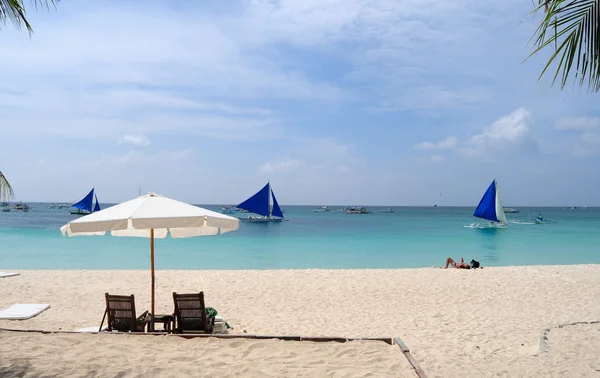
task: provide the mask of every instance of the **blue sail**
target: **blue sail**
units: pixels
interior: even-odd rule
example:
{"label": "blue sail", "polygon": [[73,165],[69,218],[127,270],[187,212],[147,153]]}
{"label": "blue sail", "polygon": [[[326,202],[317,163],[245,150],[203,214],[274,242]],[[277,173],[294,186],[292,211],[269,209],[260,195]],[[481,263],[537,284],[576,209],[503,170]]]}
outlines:
{"label": "blue sail", "polygon": [[271,189],[272,200],[273,198],[273,204],[272,215],[278,217],[284,218],[283,214],[280,208],[276,199],[273,191]]}
{"label": "blue sail", "polygon": [[97,195],[95,195],[95,199],[96,203],[95,202],[94,212],[96,212],[101,210],[97,197]]}
{"label": "blue sail", "polygon": [[500,222],[500,220],[496,212],[496,182],[494,179],[484,194],[481,200],[474,213],[474,216],[480,218],[491,221]]}
{"label": "blue sail", "polygon": [[94,195],[94,188],[92,188],[92,190],[80,201],[71,207],[86,211],[91,212],[92,210],[92,206]]}
{"label": "blue sail", "polygon": [[259,215],[265,216],[265,217],[269,215],[269,199],[270,185],[268,182],[263,188],[251,197],[237,206],[237,207]]}

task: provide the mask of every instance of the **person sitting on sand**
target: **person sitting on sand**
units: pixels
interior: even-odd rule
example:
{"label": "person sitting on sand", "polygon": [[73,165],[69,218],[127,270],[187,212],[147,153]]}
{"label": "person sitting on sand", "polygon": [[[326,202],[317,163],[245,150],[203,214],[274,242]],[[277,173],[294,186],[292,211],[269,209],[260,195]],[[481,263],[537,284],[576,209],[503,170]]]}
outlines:
{"label": "person sitting on sand", "polygon": [[457,264],[451,257],[448,257],[446,261],[446,264],[444,269],[447,269],[450,265],[455,268],[458,269],[469,269],[471,268],[469,264],[464,262],[464,260],[461,256],[459,264],[458,262]]}

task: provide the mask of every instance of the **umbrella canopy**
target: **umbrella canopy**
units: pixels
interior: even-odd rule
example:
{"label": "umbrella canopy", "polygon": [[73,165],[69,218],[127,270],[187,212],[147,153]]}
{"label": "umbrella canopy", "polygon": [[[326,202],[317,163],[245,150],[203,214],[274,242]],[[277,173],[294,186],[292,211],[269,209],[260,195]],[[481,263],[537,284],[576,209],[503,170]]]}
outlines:
{"label": "umbrella canopy", "polygon": [[73,236],[86,235],[103,235],[109,231],[113,236],[146,237],[151,238],[151,245],[152,313],[154,316],[154,238],[165,238],[169,233],[173,239],[217,234],[237,230],[239,226],[239,219],[178,201],[154,193],[150,193],[77,219],[60,228],[63,235]]}
{"label": "umbrella canopy", "polygon": [[232,217],[152,193],[131,200],[74,220],[60,228],[64,235],[72,236],[85,235],[103,235],[109,230],[113,236],[150,237],[149,230],[154,229],[154,238],[165,238],[169,232],[172,238],[181,238],[208,235],[214,235],[235,230],[239,228],[239,219]]}

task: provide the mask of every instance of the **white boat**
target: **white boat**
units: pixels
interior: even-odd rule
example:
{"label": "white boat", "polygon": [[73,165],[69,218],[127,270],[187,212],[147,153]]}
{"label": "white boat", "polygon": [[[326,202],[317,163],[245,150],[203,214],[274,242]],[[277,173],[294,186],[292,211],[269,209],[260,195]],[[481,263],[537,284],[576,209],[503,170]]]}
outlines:
{"label": "white boat", "polygon": [[379,212],[388,213],[393,213],[394,211],[393,209],[389,208],[384,208],[379,210],[381,211]]}
{"label": "white boat", "polygon": [[222,205],[221,208],[221,212],[225,214],[233,214],[234,212],[233,207],[231,206]]}
{"label": "white boat", "polygon": [[369,212],[365,207],[349,207],[345,208],[344,212],[348,214],[371,214],[370,210]]}
{"label": "white boat", "polygon": [[503,208],[505,214],[506,213],[519,213],[519,210],[512,208]]}
{"label": "white boat", "polygon": [[312,211],[317,212],[329,212],[330,210],[328,206],[322,206],[318,208],[316,208]]}
{"label": "white boat", "polygon": [[481,199],[473,215],[475,217],[489,221],[486,223],[474,223],[463,227],[470,228],[503,228],[506,226],[507,222],[503,207],[500,198],[496,180],[493,180]]}
{"label": "white boat", "polygon": [[[243,221],[265,223],[272,222],[280,222],[284,220],[283,213],[270,186],[269,181],[264,187],[251,197],[237,206],[237,208],[242,209],[254,214],[244,218],[238,218]],[[271,204],[271,198],[272,200],[272,207]]]}
{"label": "white boat", "polygon": [[28,205],[21,202],[20,202],[16,204],[15,204],[13,208],[16,210],[19,210],[27,212],[30,208]]}
{"label": "white boat", "polygon": [[[87,215],[101,210],[97,197],[95,194],[95,190],[94,188],[81,200],[77,203],[72,205],[71,208],[70,213],[76,215]],[[95,207],[94,204],[94,197],[95,199]]]}

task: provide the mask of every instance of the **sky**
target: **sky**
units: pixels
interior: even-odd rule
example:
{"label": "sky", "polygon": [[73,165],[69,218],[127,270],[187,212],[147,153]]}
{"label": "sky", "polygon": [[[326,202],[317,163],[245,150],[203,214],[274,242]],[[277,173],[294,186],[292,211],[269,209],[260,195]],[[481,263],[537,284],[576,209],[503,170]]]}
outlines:
{"label": "sky", "polygon": [[0,30],[0,168],[13,186],[16,201],[76,202],[95,186],[100,202],[120,202],[151,191],[188,202],[207,204],[239,204],[270,181],[280,204],[475,206],[493,178],[497,180],[505,206],[600,206],[596,188],[600,187],[600,98],[576,87],[551,87],[551,76],[537,80],[550,52],[544,52],[525,61],[531,50],[530,39],[540,18],[528,17],[534,5],[528,0],[344,0],[146,1],[143,6],[134,0],[93,2],[62,0],[56,10],[28,11],[34,35],[5,24]]}

